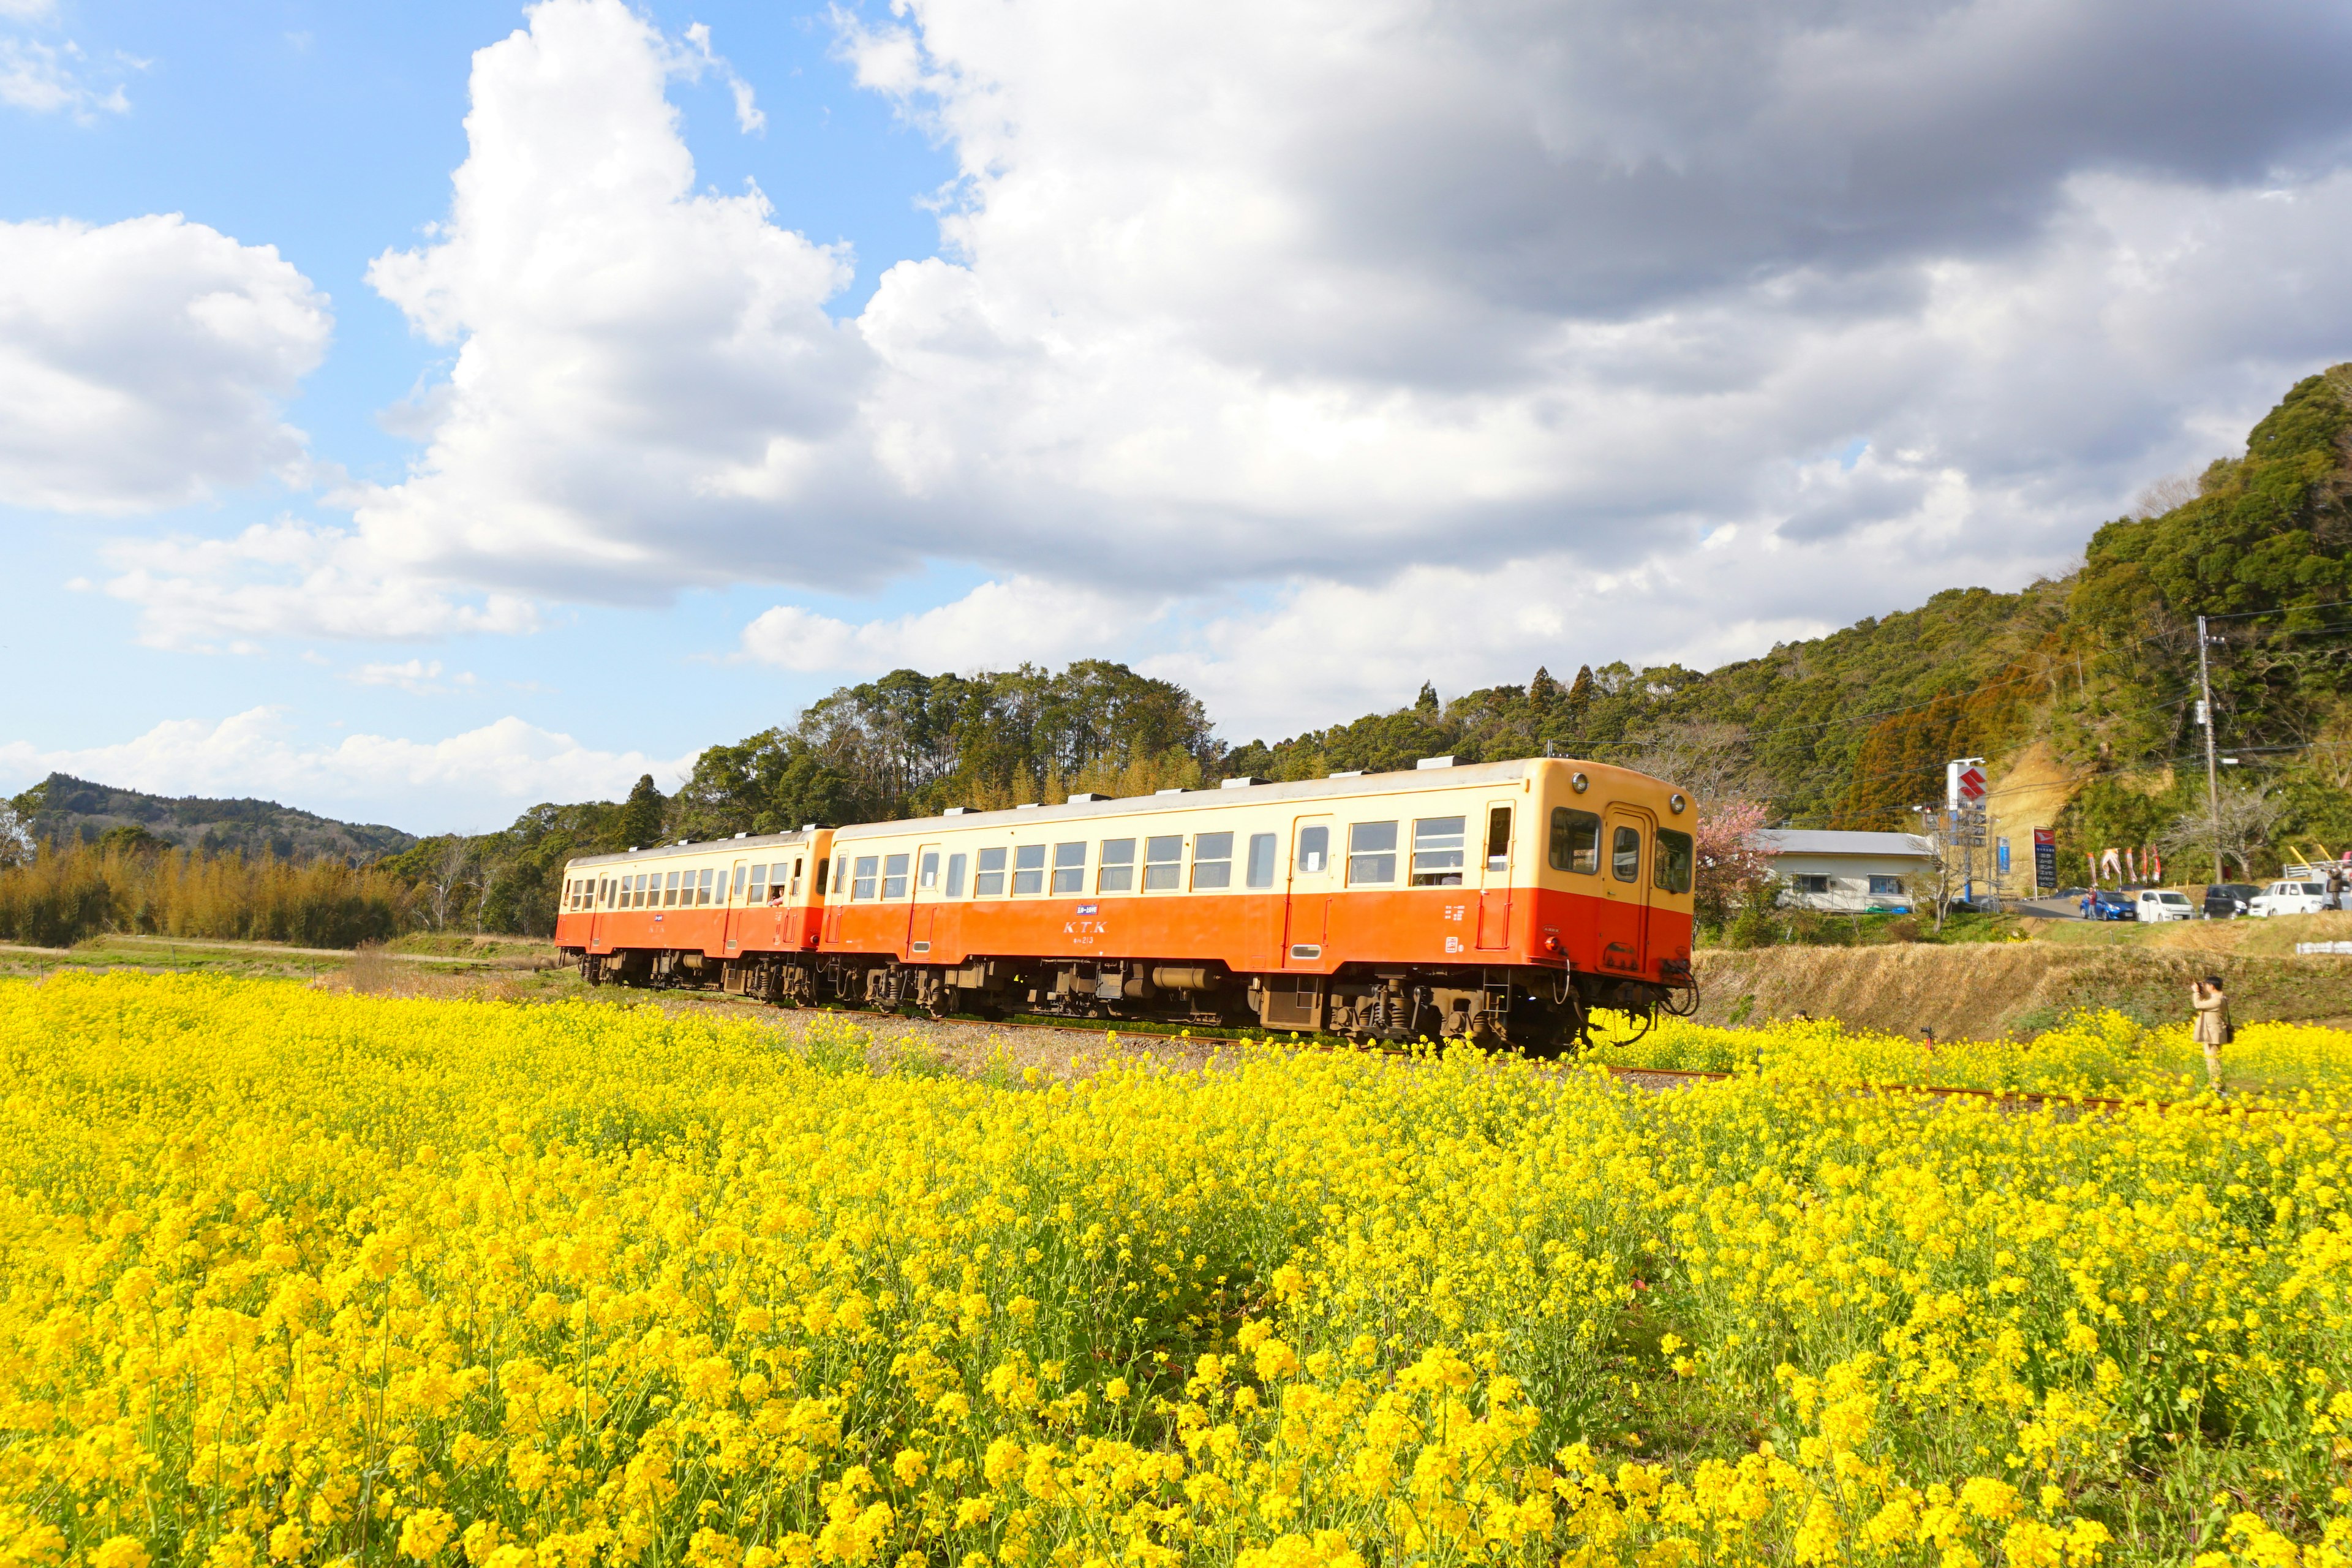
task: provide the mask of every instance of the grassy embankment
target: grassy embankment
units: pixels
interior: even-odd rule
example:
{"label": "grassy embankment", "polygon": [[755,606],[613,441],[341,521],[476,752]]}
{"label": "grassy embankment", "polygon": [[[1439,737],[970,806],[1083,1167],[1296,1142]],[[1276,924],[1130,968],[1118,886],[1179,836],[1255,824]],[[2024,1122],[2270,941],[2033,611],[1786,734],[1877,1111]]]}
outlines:
{"label": "grassy embankment", "polygon": [[2185,1018],[2187,985],[2198,975],[2220,973],[2231,990],[2238,1020],[2278,1019],[2352,1025],[2352,957],[2294,955],[2298,942],[2352,940],[2352,913],[2154,926],[2029,920],[2013,921],[2015,940],[1948,945],[1906,944],[1701,952],[1696,964],[1705,996],[1698,1021],[1728,1026],[1757,1025],[1801,1013],[1909,1035],[1931,1027],[1941,1039],[2037,1033],[2080,1007],[2111,1007],[2148,1024]]}

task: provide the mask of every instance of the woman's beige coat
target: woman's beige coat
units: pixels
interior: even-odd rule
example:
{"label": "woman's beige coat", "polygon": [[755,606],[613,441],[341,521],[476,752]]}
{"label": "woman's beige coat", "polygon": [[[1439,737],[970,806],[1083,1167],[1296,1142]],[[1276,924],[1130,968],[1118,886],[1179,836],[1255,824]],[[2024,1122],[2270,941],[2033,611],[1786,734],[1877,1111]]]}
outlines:
{"label": "woman's beige coat", "polygon": [[2218,990],[2208,991],[2200,987],[2192,994],[2192,1005],[2195,1014],[2195,1041],[2202,1046],[2218,1047],[2227,1043],[2230,1024],[2226,994]]}

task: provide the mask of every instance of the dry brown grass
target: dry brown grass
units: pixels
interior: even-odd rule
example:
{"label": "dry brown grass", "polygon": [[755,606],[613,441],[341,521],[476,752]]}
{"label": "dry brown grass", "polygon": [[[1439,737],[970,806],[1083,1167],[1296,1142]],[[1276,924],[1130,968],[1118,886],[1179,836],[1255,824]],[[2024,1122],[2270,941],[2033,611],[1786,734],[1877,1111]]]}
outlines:
{"label": "dry brown grass", "polygon": [[2025,942],[1948,946],[1908,945],[1855,948],[1788,948],[1700,953],[1696,966],[1703,992],[1702,1022],[1757,1024],[1802,1012],[1910,1036],[1931,1027],[1939,1037],[1990,1037],[2042,1027],[2077,1007],[2114,1007],[2154,1023],[2186,1018],[2189,981],[2209,973],[2224,976],[2239,1022],[2266,1019],[2324,1020],[2352,1015],[2352,958],[2245,955],[2183,942],[2099,948]]}

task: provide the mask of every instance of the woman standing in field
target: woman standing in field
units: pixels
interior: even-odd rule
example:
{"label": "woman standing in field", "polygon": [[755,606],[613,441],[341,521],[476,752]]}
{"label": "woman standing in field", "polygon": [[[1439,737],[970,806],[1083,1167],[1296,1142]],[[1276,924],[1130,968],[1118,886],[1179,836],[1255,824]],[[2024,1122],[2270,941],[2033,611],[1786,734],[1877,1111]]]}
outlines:
{"label": "woman standing in field", "polygon": [[2224,1091],[2220,1054],[2222,1047],[2229,1044],[2233,1035],[2222,981],[2218,975],[2210,975],[2200,981],[2192,982],[2190,996],[2195,1025],[2194,1038],[2203,1048],[2210,1085],[2217,1095]]}

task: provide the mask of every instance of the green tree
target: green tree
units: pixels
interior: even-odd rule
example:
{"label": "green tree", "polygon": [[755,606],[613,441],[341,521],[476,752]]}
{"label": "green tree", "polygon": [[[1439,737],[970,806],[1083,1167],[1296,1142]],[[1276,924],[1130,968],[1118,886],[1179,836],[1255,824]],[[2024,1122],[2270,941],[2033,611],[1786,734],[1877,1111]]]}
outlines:
{"label": "green tree", "polygon": [[618,825],[625,847],[649,847],[663,841],[667,802],[656,786],[651,773],[640,777],[623,804]]}

